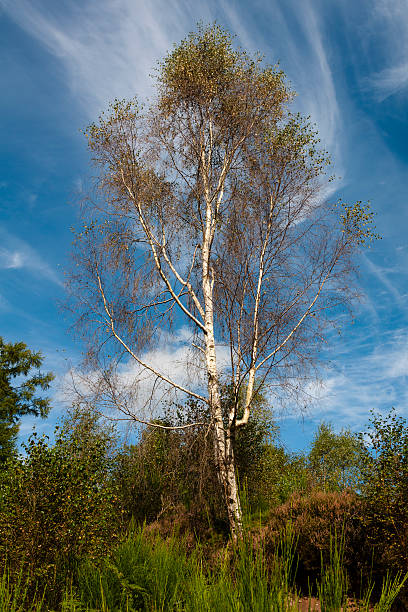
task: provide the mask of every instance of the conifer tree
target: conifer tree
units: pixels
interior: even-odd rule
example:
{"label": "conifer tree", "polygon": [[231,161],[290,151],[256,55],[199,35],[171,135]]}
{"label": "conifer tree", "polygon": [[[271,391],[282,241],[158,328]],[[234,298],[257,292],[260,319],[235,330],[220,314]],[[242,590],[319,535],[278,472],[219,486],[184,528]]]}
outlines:
{"label": "conifer tree", "polygon": [[[54,377],[52,373],[42,374],[40,370],[43,358],[40,352],[31,352],[23,342],[14,343],[6,343],[0,336],[0,461],[3,462],[16,452],[16,441],[21,419],[25,415],[32,415],[46,418],[50,408],[50,400],[36,395],[38,389],[47,390]],[[38,371],[33,373],[33,369]]]}

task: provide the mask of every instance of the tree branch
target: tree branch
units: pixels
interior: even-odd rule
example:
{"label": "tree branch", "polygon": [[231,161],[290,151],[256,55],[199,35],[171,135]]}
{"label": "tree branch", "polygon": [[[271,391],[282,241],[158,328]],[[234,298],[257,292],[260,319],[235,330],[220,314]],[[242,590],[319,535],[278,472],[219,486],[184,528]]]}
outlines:
{"label": "tree branch", "polygon": [[109,319],[109,326],[113,335],[131,357],[144,368],[152,372],[156,376],[174,388],[179,390],[188,395],[204,402],[208,404],[208,400],[202,396],[176,383],[166,376],[160,373],[151,366],[140,359],[117,333],[114,326],[114,321],[107,304],[106,297],[102,285],[99,273],[97,272],[98,283],[100,292],[102,297],[105,311]]}

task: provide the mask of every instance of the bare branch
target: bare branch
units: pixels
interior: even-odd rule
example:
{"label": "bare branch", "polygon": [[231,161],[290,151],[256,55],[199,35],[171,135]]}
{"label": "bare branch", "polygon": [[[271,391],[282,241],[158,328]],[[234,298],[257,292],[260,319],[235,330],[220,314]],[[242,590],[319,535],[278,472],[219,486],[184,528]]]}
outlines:
{"label": "bare branch", "polygon": [[[132,414],[125,418],[117,417],[111,417],[95,409],[95,412],[105,419],[116,422],[117,421],[132,421],[149,426],[150,427],[166,430],[183,430],[191,428],[198,426],[210,426],[212,423],[204,422],[196,422],[178,426],[167,426],[154,422],[141,419]],[[115,407],[122,411],[119,406],[115,403]]]}
{"label": "bare branch", "polygon": [[108,307],[106,297],[104,292],[99,274],[97,273],[98,282],[100,291],[103,301],[105,310],[109,319],[111,332],[112,334],[129,355],[140,365],[144,368],[152,372],[155,376],[168,384],[172,387],[188,395],[206,403],[209,401],[204,397],[180,385],[166,376],[162,374],[150,365],[141,360],[130,348],[120,336],[116,333],[113,318]]}
{"label": "bare branch", "polygon": [[319,296],[325,284],[329,277],[331,270],[329,270],[320,285],[319,288],[312,301],[302,316],[298,321],[291,331],[286,337],[282,343],[277,347],[255,367],[257,371],[272,357],[283,348],[298,329],[308,315],[311,311]]}
{"label": "bare branch", "polygon": [[174,290],[168,278],[165,274],[161,265],[155,244],[159,244],[157,240],[155,240],[144,218],[141,208],[140,203],[130,189],[125,180],[123,170],[121,169],[122,180],[124,185],[130,196],[136,205],[138,210],[140,222],[142,226],[151,248],[156,266],[157,269],[162,279],[166,285],[170,294],[183,312],[199,327],[206,333],[206,328],[184,305],[180,300]]}

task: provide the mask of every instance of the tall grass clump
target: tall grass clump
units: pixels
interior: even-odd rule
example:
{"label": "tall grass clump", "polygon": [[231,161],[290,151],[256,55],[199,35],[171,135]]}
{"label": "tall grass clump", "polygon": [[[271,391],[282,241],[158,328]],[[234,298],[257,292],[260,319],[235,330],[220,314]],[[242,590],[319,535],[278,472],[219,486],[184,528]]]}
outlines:
{"label": "tall grass clump", "polygon": [[384,577],[379,602],[374,606],[373,611],[376,612],[387,612],[391,610],[392,606],[404,585],[408,577],[408,572],[403,576],[400,572],[393,578],[388,574]]}
{"label": "tall grass clump", "polygon": [[317,593],[321,612],[389,612],[408,577],[408,573],[404,576],[398,572],[393,579],[388,573],[383,579],[379,600],[376,604],[371,603],[372,594],[375,586],[371,579],[369,581],[360,600],[349,602],[349,582],[347,572],[344,565],[344,531],[339,538],[336,533],[330,537],[330,554],[328,562],[324,564],[322,555],[322,565],[321,578],[317,582]]}
{"label": "tall grass clump", "polygon": [[22,567],[13,581],[10,579],[10,575],[7,569],[4,570],[0,580],[0,612],[40,612],[43,608],[43,597],[33,599],[29,594],[29,586],[30,582],[28,576],[24,576]]}
{"label": "tall grass clump", "polygon": [[282,536],[277,547],[275,558],[267,560],[262,546],[254,547],[248,534],[235,545],[229,544],[218,551],[218,557],[209,564],[205,562],[204,553],[199,544],[189,556],[185,551],[183,541],[174,535],[165,540],[147,535],[142,529],[130,534],[125,542],[118,546],[112,556],[97,564],[93,560],[83,561],[78,570],[78,594],[82,604],[90,609],[123,611],[142,610],[150,611],[181,610],[188,612],[233,611],[265,612],[269,611],[298,610],[294,593],[294,578],[296,570],[295,553],[295,539],[289,527]]}
{"label": "tall grass clump", "polygon": [[98,564],[92,560],[83,561],[78,570],[78,588],[81,601],[92,609],[121,610],[176,610],[182,598],[182,586],[188,572],[188,564],[186,556],[182,549],[182,541],[174,536],[166,540],[146,536],[142,528],[131,533],[124,542],[120,544],[109,558],[105,558]]}
{"label": "tall grass clump", "polygon": [[289,610],[289,590],[287,580],[289,574],[284,570],[285,562],[274,567],[275,572],[271,573],[262,549],[254,549],[249,538],[245,538],[234,547],[224,549],[222,558],[211,572],[206,573],[200,565],[193,568],[192,577],[193,579],[187,589],[185,598],[184,609],[189,612],[197,611],[202,612],[209,612],[216,609],[222,612],[234,611],[265,612],[272,610]]}
{"label": "tall grass clump", "polygon": [[347,573],[344,567],[344,531],[339,539],[335,531],[334,537],[330,534],[330,555],[328,564],[325,566],[323,562],[323,554],[321,557],[321,578],[317,583],[317,592],[322,612],[335,612],[344,609],[347,604],[347,598],[349,583]]}

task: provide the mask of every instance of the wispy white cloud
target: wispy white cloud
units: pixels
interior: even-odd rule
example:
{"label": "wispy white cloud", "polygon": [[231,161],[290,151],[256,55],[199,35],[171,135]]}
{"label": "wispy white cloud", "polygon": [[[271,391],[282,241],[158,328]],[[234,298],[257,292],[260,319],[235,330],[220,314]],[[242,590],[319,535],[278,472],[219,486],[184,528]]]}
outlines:
{"label": "wispy white cloud", "polygon": [[23,267],[24,263],[24,257],[22,253],[18,251],[10,251],[4,248],[0,248],[0,268],[11,269],[17,269]]}
{"label": "wispy white cloud", "polygon": [[389,378],[394,379],[402,377],[408,377],[408,344],[400,348],[391,355],[392,359],[389,360],[384,371]]}
{"label": "wispy white cloud", "polygon": [[381,71],[376,73],[369,78],[369,83],[375,94],[378,101],[382,102],[387,98],[406,89],[408,85],[408,61],[400,65],[386,68]]}
{"label": "wispy white cloud", "polygon": [[[311,381],[305,385],[304,390],[311,402],[304,415],[315,423],[329,421],[334,423],[337,429],[349,427],[358,432],[368,421],[371,410],[386,412],[394,405],[400,413],[408,417],[407,403],[408,399],[408,334],[403,328],[392,332],[376,344],[369,340],[357,360],[354,345],[334,368],[327,370],[321,381]],[[199,361],[191,354],[191,338],[188,330],[183,328],[172,334],[168,334],[159,348],[144,353],[143,359],[179,384],[197,391],[204,390],[205,382],[204,372]],[[144,373],[136,363],[129,361],[118,369],[117,383],[125,398],[128,392],[132,400],[133,412],[139,418],[156,418],[163,414],[164,403],[186,399],[183,394],[171,393],[166,385],[157,385],[154,376]],[[74,396],[72,392],[72,378],[79,392],[90,396],[100,376],[100,371],[91,372],[84,378],[80,371],[75,368],[61,378],[61,390],[55,397],[56,401],[72,402]],[[299,419],[299,406],[288,412],[277,413],[277,418]],[[228,362],[227,352],[222,347],[217,354],[220,363],[225,366]],[[277,408],[276,397],[272,394],[270,398],[271,405]],[[105,414],[120,416],[118,412],[109,411],[106,404]]]}
{"label": "wispy white cloud", "polygon": [[20,270],[25,269],[30,272],[35,274],[61,286],[63,283],[54,269],[41,257],[37,251],[24,241],[0,228],[0,237],[4,246],[0,247],[0,269],[9,270]]}
{"label": "wispy white cloud", "polygon": [[394,94],[407,90],[408,84],[408,4],[402,0],[376,0],[373,4],[373,9],[371,13],[371,31],[381,34],[381,50],[383,57],[382,62],[385,66],[369,75],[365,83],[380,103]]}
{"label": "wispy white cloud", "polygon": [[[346,172],[344,162],[345,130],[334,78],[330,62],[331,49],[327,46],[319,13],[315,4],[306,0],[301,3],[290,0],[284,3],[279,0],[275,0],[262,6],[264,14],[262,18],[264,22],[273,24],[273,39],[263,35],[253,20],[251,11],[244,12],[242,7],[226,2],[221,3],[225,24],[237,34],[240,44],[253,52],[261,50],[266,53],[267,60],[273,62],[281,60],[281,65],[299,96],[295,100],[295,108],[306,116],[310,116],[312,122],[316,124],[323,147],[329,151],[335,164],[336,174],[340,177],[328,185],[323,197],[327,199],[344,183]],[[294,35],[292,19],[297,19],[298,35]]]}
{"label": "wispy white cloud", "polygon": [[[308,93],[307,98],[308,113],[316,121],[325,144],[335,157],[337,169],[342,165],[341,136],[343,126],[341,114],[337,99],[337,94],[333,76],[328,57],[328,52],[323,41],[322,29],[318,15],[310,2],[303,2],[302,7],[302,13],[300,18],[304,25],[308,46],[312,51],[313,60],[311,64],[303,59],[302,71],[305,89]],[[304,69],[306,63],[309,69]]]}
{"label": "wispy white cloud", "polygon": [[[172,333],[161,334],[160,346],[146,351],[140,355],[141,359],[156,371],[170,379],[179,385],[196,393],[206,395],[206,377],[200,353],[192,347],[193,336],[188,328],[182,327]],[[118,395],[127,406],[131,405],[130,412],[139,418],[150,418],[162,414],[164,404],[176,401],[185,401],[189,396],[157,378],[155,374],[142,368],[136,361],[130,359],[118,366],[114,378]],[[70,402],[78,398],[78,394],[90,398],[97,392],[104,391],[105,387],[103,383],[101,388],[101,370],[95,370],[85,373],[74,367],[60,379],[60,389],[56,397],[57,401]],[[229,365],[229,352],[226,347],[221,346],[217,348],[217,359],[220,372]],[[100,405],[104,405],[109,413],[110,401],[105,401],[107,395],[99,396]],[[115,410],[116,417],[120,414]]]}
{"label": "wispy white cloud", "polygon": [[400,270],[396,267],[389,269],[374,263],[367,255],[363,254],[362,259],[367,269],[385,289],[388,296],[387,305],[391,297],[395,309],[395,305],[403,311],[408,312],[408,306],[407,295],[401,293],[399,289],[400,283],[391,281],[389,277],[398,274],[400,280],[402,275],[406,275],[406,270]]}
{"label": "wispy white cloud", "polygon": [[342,131],[341,119],[334,82],[317,12],[312,2],[290,3],[304,38],[301,42],[289,32],[289,26],[279,0],[263,7],[265,21],[279,22],[279,28],[274,29],[283,35],[276,42],[261,36],[251,10],[244,5],[210,1],[204,4],[193,5],[186,0],[145,2],[132,0],[101,0],[97,2],[71,3],[69,11],[61,6],[52,10],[42,1],[33,4],[27,0],[0,0],[0,4],[11,18],[46,47],[65,67],[72,93],[82,103],[92,118],[115,97],[130,97],[136,94],[146,97],[152,94],[150,75],[156,64],[172,46],[193,29],[198,21],[211,22],[216,18],[237,35],[239,44],[251,51],[267,50],[268,60],[284,59],[284,67],[300,94],[299,109],[317,123],[324,145],[335,155],[337,167],[341,162],[340,137]]}
{"label": "wispy white cloud", "polygon": [[407,402],[408,398],[407,380],[408,376],[408,335],[405,329],[398,329],[377,339],[377,343],[370,341],[371,347],[357,355],[352,349],[349,355],[344,355],[340,365],[324,377],[320,386],[310,385],[309,391],[314,400],[309,414],[316,420],[327,420],[336,422],[338,426],[349,427],[356,429],[367,423],[370,410],[387,411],[394,405],[400,412],[408,416]]}
{"label": "wispy white cloud", "polygon": [[374,13],[378,15],[381,18],[402,18],[406,15],[407,5],[405,0],[376,0],[373,4],[372,8]]}
{"label": "wispy white cloud", "polygon": [[10,310],[10,305],[8,301],[4,296],[0,294],[0,311],[5,311]]}
{"label": "wispy white cloud", "polygon": [[[97,3],[89,2],[74,3],[49,10],[49,5],[44,2],[33,3],[26,0],[17,3],[9,0],[0,0],[6,13],[29,33],[40,41],[65,67],[72,93],[84,106],[92,118],[103,109],[112,98],[131,97],[137,93],[143,97],[151,94],[150,74],[158,60],[165,54],[175,41],[186,34],[192,21],[196,19],[190,3],[185,0],[170,3],[160,0],[149,2],[130,0],[101,0]],[[212,17],[208,11],[204,11],[205,16]]]}

